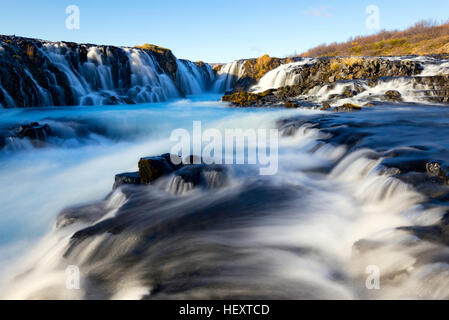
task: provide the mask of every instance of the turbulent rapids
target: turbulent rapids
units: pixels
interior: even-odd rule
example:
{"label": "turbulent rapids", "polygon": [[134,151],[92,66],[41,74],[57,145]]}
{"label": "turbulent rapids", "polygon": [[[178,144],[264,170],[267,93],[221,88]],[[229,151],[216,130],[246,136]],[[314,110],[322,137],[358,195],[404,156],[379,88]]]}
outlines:
{"label": "turbulent rapids", "polygon": [[[32,250],[18,260],[11,257],[17,248],[4,251],[4,259],[9,258],[1,293],[3,298],[148,299],[179,298],[327,298],[348,299],[371,298],[448,298],[446,218],[448,189],[444,172],[447,161],[449,119],[446,107],[418,107],[380,106],[364,113],[330,114],[321,111],[230,109],[207,100],[124,107],[120,110],[104,109],[89,113],[69,108],[57,112],[19,112],[15,117],[29,117],[36,121],[52,118],[51,124],[67,118],[91,128],[103,126],[103,138],[92,133],[75,143],[55,144],[57,150],[41,149],[32,153],[17,152],[1,160],[2,193],[10,192],[11,198],[2,200],[2,206],[14,212],[13,220],[24,222],[29,219],[51,222],[59,211],[54,228]],[[223,129],[230,127],[279,128],[284,136],[280,139],[279,172],[275,176],[261,177],[252,166],[228,167],[225,179],[213,188],[190,188],[179,193],[180,181],[171,175],[149,186],[122,185],[110,194],[114,173],[136,169],[138,157],[161,154],[169,150],[166,132],[177,127],[188,127],[190,122],[201,116],[207,127]],[[371,264],[381,269],[381,291],[370,291],[365,289],[366,269]],[[66,268],[70,265],[78,266],[81,272],[81,290],[66,290]],[[11,221],[2,232],[15,240],[20,234]],[[126,135],[130,123],[139,131],[139,135]],[[157,121],[150,121],[168,113],[165,127]],[[433,139],[435,127],[439,129],[439,140]],[[26,177],[28,185],[20,183]],[[49,158],[54,163],[48,168]]]}
{"label": "turbulent rapids", "polygon": [[[256,299],[372,299],[449,298],[449,210],[449,121],[448,60],[443,57],[364,58],[359,61],[299,58],[291,60],[266,57],[238,61],[213,67],[205,63],[178,59],[168,50],[158,47],[134,48],[56,43],[4,36],[0,37],[0,141],[0,258],[1,263],[0,299]],[[169,164],[167,159],[173,145],[169,135],[178,128],[189,130],[200,120],[204,130],[213,128],[224,134],[230,128],[280,131],[277,174],[262,177],[259,165]],[[230,104],[219,100],[222,92],[255,100],[245,108],[229,108]],[[67,271],[74,267],[80,271],[80,290],[67,289]],[[378,268],[380,291],[367,288],[368,272]],[[245,155],[252,146],[248,144],[244,150],[235,148],[235,155]],[[293,109],[276,108],[283,104],[297,107]],[[365,105],[342,108],[348,103]]]}

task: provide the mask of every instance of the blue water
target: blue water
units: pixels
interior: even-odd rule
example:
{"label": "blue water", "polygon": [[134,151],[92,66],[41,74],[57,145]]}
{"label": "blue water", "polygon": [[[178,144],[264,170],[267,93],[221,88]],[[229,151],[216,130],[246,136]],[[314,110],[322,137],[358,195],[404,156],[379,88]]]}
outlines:
{"label": "blue water", "polygon": [[0,152],[0,259],[2,254],[1,248],[8,248],[13,244],[21,250],[52,227],[55,218],[61,209],[73,205],[101,199],[110,192],[115,174],[128,171],[136,171],[139,158],[169,152],[172,143],[168,141],[171,131],[177,128],[183,128],[191,131],[193,121],[202,121],[203,127],[211,126],[221,128],[237,126],[241,128],[256,127],[263,125],[275,126],[274,121],[282,115],[298,114],[305,111],[292,111],[275,108],[260,109],[246,108],[232,108],[219,102],[221,96],[210,94],[162,103],[110,106],[9,109],[0,109],[0,128],[6,128],[25,123],[36,122],[50,124],[53,130],[58,132],[64,138],[50,138],[47,145],[42,148],[25,148],[16,150],[6,149]]}

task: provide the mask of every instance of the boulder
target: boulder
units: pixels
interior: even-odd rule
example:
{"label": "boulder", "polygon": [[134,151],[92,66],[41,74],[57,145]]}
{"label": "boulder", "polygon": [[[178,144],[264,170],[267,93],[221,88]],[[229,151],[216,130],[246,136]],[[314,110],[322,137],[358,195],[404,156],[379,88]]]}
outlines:
{"label": "boulder", "polygon": [[173,173],[175,170],[167,159],[161,156],[151,157],[141,158],[138,164],[139,171],[139,175],[143,184],[149,184],[153,182],[163,176]]}
{"label": "boulder", "polygon": [[47,124],[41,125],[36,122],[32,122],[34,123],[22,125],[18,128],[17,137],[22,138],[28,138],[34,140],[46,140],[46,139],[51,133],[51,129],[49,125]]}
{"label": "boulder", "polygon": [[141,179],[139,173],[140,172],[132,172],[128,173],[124,173],[118,174],[115,177],[115,181],[113,186],[113,190],[117,189],[119,187],[124,184],[130,184],[137,185],[141,184]]}
{"label": "boulder", "polygon": [[337,107],[334,108],[333,111],[338,112],[348,112],[361,111],[362,109],[362,107],[352,104],[348,103],[341,106]]}
{"label": "boulder", "polygon": [[400,101],[402,100],[402,96],[401,93],[395,90],[390,90],[385,93],[385,95],[386,99],[392,101]]}
{"label": "boulder", "polygon": [[439,178],[446,184],[448,184],[449,182],[448,168],[439,161],[428,161],[426,164],[426,171],[430,176]]}

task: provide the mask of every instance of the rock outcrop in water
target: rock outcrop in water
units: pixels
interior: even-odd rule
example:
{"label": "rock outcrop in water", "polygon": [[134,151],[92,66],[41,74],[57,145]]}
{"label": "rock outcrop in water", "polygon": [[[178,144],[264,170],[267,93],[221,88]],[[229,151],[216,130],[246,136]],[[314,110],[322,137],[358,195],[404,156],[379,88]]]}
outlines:
{"label": "rock outcrop in water", "polygon": [[14,127],[7,129],[0,130],[0,149],[4,148],[8,144],[7,141],[11,145],[17,144],[18,141],[27,141],[36,147],[40,147],[44,145],[48,138],[52,136],[53,134],[51,127],[47,124],[41,124],[37,122],[33,122],[28,124],[24,124]]}
{"label": "rock outcrop in water", "polygon": [[0,36],[0,105],[4,107],[70,106],[75,105],[92,105],[155,102],[183,96],[187,94],[197,94],[211,88],[214,76],[211,66],[177,59],[170,50],[154,46],[145,46],[141,48],[123,48],[111,46],[98,46],[90,44],[79,44],[68,42],[52,42],[12,36]]}
{"label": "rock outcrop in water", "polygon": [[226,181],[226,171],[225,167],[218,165],[209,165],[204,163],[199,157],[193,156],[188,157],[182,160],[179,156],[170,154],[165,154],[158,156],[141,158],[138,164],[139,172],[122,173],[115,176],[114,190],[123,185],[129,184],[134,185],[147,185],[156,183],[160,179],[164,177],[172,176],[168,186],[169,190],[176,194],[188,191],[198,186],[202,186],[208,188],[217,188],[223,186]]}

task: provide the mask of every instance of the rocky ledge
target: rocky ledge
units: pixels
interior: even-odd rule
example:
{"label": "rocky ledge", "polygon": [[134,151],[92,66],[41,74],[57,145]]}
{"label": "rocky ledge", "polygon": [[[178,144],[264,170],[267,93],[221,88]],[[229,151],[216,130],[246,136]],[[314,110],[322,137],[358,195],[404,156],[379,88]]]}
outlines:
{"label": "rocky ledge", "polygon": [[[313,107],[325,110],[343,110],[346,103],[340,101],[346,99],[353,99],[357,100],[358,96],[367,92],[372,88],[379,86],[390,80],[386,78],[378,78],[380,79],[366,81],[366,83],[347,82],[343,81],[330,84],[317,82],[306,86],[300,84],[292,86],[288,86],[275,89],[270,89],[260,93],[241,91],[236,91],[228,92],[222,97],[222,101],[231,103],[232,105],[241,107],[282,106],[287,108],[308,107]],[[449,103],[449,75],[443,75],[439,76],[420,76],[404,77],[403,79],[407,81],[410,87],[409,91],[418,99],[424,102],[433,103]],[[387,90],[377,96],[369,93],[368,100],[362,104],[367,107],[384,102],[404,102],[402,94],[396,90]],[[345,86],[340,94],[330,94],[325,101],[319,101],[318,97],[312,95],[308,95],[311,90],[318,91],[325,86],[328,91],[335,89],[338,84]],[[367,100],[366,94],[362,99]],[[334,108],[330,107],[334,104]]]}
{"label": "rocky ledge", "polygon": [[[295,79],[295,84],[275,89],[270,89],[263,92],[252,92],[248,89],[255,83],[246,81],[251,85],[243,85],[240,79],[234,89],[224,95],[222,100],[236,106],[260,106],[275,105],[293,108],[300,106],[313,106],[329,110],[328,104],[340,107],[349,101],[339,102],[344,99],[356,99],[363,97],[360,104],[372,104],[376,102],[400,102],[404,100],[401,92],[396,90],[397,85],[393,82],[398,80],[403,82],[408,93],[422,101],[436,103],[449,103],[449,75],[420,76],[424,68],[421,63],[413,60],[399,60],[380,58],[319,58],[290,70],[288,76]],[[386,89],[382,92],[381,88],[387,88],[391,86],[390,90]],[[375,87],[378,87],[380,92],[376,92]]]}

